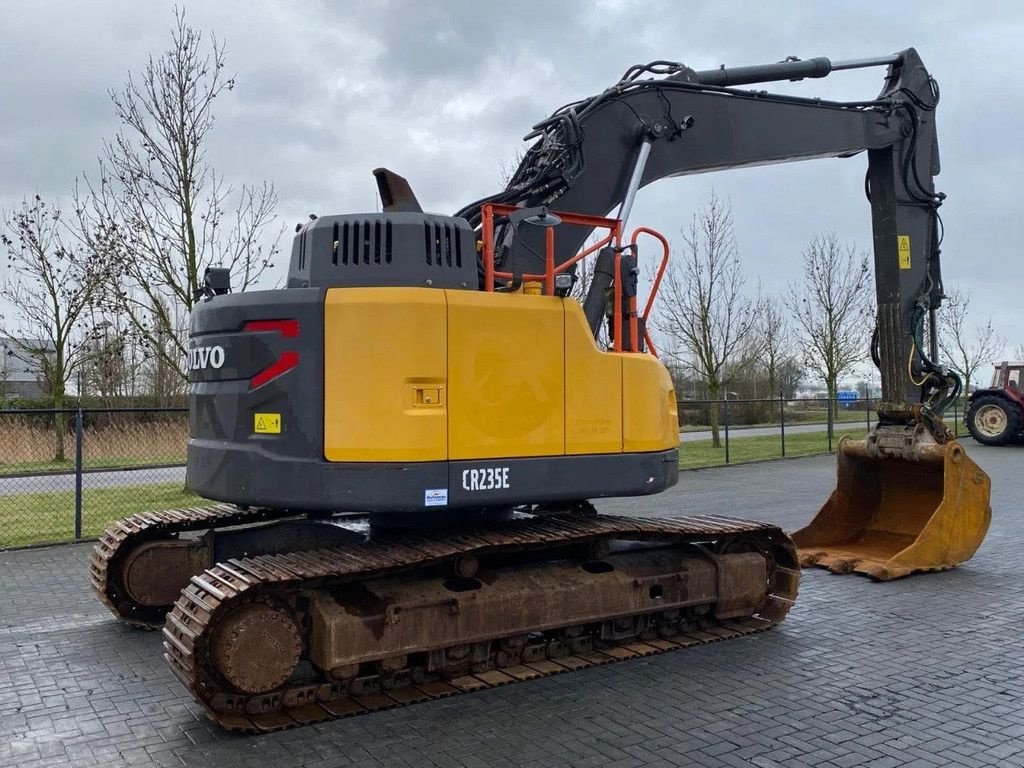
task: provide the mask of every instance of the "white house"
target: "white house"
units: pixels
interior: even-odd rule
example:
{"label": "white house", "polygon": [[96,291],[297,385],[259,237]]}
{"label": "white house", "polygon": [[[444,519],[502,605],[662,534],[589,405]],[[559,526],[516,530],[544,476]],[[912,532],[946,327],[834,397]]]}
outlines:
{"label": "white house", "polygon": [[43,378],[41,367],[37,357],[26,352],[25,347],[47,350],[47,354],[54,354],[55,350],[50,342],[36,339],[20,338],[12,341],[0,338],[0,397],[38,397],[44,393]]}

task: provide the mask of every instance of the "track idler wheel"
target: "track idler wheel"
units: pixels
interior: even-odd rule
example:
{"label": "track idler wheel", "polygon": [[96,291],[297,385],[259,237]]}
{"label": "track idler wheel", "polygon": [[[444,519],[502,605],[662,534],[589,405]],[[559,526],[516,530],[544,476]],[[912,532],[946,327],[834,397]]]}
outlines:
{"label": "track idler wheel", "polygon": [[128,554],[124,564],[124,586],[131,599],[140,606],[159,607],[172,605],[194,574],[199,573],[212,565],[212,548],[207,540],[168,539],[146,542],[138,546]]}
{"label": "track idler wheel", "polygon": [[279,688],[290,678],[298,663],[303,649],[301,630],[289,613],[282,609],[262,603],[250,603],[236,609],[226,616],[212,644],[212,658],[215,667],[237,691],[252,694],[264,694]]}

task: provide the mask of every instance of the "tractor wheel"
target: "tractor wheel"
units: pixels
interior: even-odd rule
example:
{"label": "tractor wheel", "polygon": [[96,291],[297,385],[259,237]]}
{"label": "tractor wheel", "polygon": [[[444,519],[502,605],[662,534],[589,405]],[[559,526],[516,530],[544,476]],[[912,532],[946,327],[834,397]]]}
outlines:
{"label": "tractor wheel", "polygon": [[967,428],[975,440],[985,445],[1001,446],[1015,440],[1021,429],[1021,408],[1016,404],[996,395],[983,395],[975,400],[969,405],[965,418]]}

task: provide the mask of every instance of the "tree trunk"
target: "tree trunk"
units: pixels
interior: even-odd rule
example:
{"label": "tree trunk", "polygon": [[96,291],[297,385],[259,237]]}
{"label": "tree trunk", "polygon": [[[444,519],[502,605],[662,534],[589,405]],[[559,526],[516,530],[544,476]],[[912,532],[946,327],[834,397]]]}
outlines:
{"label": "tree trunk", "polygon": [[68,423],[67,414],[63,411],[65,404],[64,393],[62,389],[54,392],[53,403],[55,409],[59,409],[55,416],[54,422],[55,438],[54,463],[61,463],[65,461],[65,441],[68,428]]}
{"label": "tree trunk", "polygon": [[708,395],[710,402],[710,424],[712,436],[712,448],[721,448],[722,444],[720,436],[720,408],[719,401],[720,386],[718,382],[711,382],[708,386]]}
{"label": "tree trunk", "polygon": [[828,438],[831,442],[834,438],[834,425],[838,417],[838,403],[837,396],[838,386],[837,382],[838,376],[834,374],[830,374],[827,378],[826,382],[829,400],[828,405],[828,413],[827,426]]}

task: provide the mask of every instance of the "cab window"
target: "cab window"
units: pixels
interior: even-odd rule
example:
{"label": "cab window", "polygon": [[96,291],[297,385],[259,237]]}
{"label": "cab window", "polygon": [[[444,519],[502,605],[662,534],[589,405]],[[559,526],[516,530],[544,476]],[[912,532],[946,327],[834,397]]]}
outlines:
{"label": "cab window", "polygon": [[1019,391],[1021,388],[1021,376],[1022,368],[1010,368],[1008,375],[1008,387]]}

